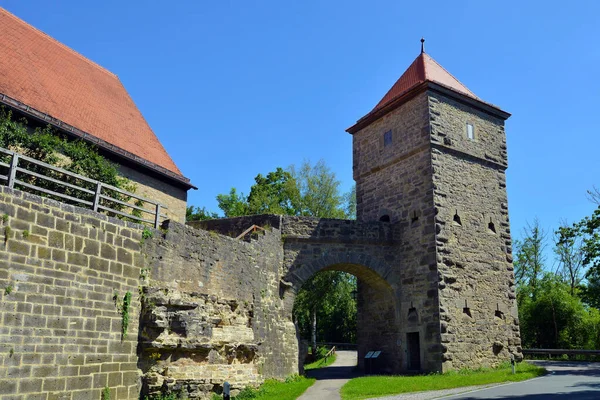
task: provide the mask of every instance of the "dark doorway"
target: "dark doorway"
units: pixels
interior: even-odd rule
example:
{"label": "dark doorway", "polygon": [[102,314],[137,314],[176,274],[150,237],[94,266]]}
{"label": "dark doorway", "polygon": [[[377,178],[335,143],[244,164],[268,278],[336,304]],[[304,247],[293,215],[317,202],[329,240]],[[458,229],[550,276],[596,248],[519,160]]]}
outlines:
{"label": "dark doorway", "polygon": [[407,333],[408,362],[408,370],[421,370],[420,361],[420,349],[419,332],[413,332],[411,333]]}
{"label": "dark doorway", "polygon": [[390,216],[388,215],[384,215],[380,217],[380,221],[383,222],[390,222]]}

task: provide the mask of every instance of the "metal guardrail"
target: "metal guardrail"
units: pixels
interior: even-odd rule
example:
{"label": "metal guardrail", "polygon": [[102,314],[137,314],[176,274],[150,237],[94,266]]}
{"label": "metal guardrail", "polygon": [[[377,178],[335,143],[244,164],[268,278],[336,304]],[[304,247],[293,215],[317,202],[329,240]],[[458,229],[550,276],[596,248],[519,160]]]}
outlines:
{"label": "metal guardrail", "polygon": [[247,229],[242,233],[235,238],[237,239],[241,239],[243,238],[250,233],[254,233],[260,231],[266,231],[265,229],[257,225],[253,225]]}
{"label": "metal guardrail", "polygon": [[600,350],[571,349],[523,349],[522,352],[525,355],[585,355],[600,355]]}
{"label": "metal guardrail", "polygon": [[317,346],[331,346],[335,347],[339,350],[346,349],[352,350],[357,349],[357,344],[353,343],[330,342],[329,342],[317,342]]}
{"label": "metal guardrail", "polygon": [[[0,153],[11,157],[10,163],[0,162],[0,171],[3,167],[8,169],[7,175],[0,175],[0,184],[5,181],[5,185],[12,189],[16,186],[20,189],[27,191],[35,191],[59,198],[93,210],[98,212],[102,211],[116,215],[129,218],[140,222],[152,224],[155,228],[159,227],[161,218],[166,218],[166,215],[160,213],[162,209],[168,209],[165,205],[113,186],[66,170],[0,147]],[[40,180],[53,183],[59,188],[66,188],[76,191],[69,194],[63,193],[36,185],[35,182]],[[80,181],[88,183],[89,189],[54,177],[46,175],[40,171],[51,171],[66,179],[71,178],[74,182]],[[144,207],[147,203],[152,208],[146,208],[139,205],[134,205],[113,196],[111,192],[121,194],[129,200],[133,199],[137,202],[143,202]],[[111,203],[139,211],[139,215],[124,212],[111,207]],[[37,172],[28,169],[32,164],[42,168]],[[150,214],[150,218],[144,218],[142,213]],[[25,182],[26,176],[35,178]],[[78,194],[88,198],[78,198]],[[24,160],[25,165],[18,164]]]}

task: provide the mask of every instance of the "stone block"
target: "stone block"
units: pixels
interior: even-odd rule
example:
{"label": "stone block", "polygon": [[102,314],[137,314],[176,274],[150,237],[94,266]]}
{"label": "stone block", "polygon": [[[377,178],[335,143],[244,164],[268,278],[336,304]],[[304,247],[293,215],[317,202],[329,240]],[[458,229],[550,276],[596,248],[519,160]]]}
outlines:
{"label": "stone block", "polygon": [[19,379],[19,384],[18,393],[23,394],[30,393],[41,392],[42,388],[42,379],[25,378],[27,379]]}
{"label": "stone block", "polygon": [[36,223],[41,226],[44,227],[53,229],[55,228],[55,224],[56,218],[52,216],[45,214],[41,213],[37,213],[36,218]]}
{"label": "stone block", "polygon": [[64,378],[45,378],[43,381],[43,391],[50,392],[61,391],[65,390],[66,384],[66,379]]}
{"label": "stone block", "polygon": [[67,378],[66,383],[68,388],[73,391],[91,389],[93,386],[93,376],[78,376],[76,377],[71,377]]}

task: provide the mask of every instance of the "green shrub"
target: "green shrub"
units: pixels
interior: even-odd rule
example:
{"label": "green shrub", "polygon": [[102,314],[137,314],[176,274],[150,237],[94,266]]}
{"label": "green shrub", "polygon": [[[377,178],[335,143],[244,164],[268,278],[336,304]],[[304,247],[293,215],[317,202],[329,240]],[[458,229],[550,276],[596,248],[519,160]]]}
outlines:
{"label": "green shrub", "polygon": [[[17,152],[26,156],[66,170],[116,187],[131,192],[135,192],[135,185],[125,178],[119,176],[117,166],[99,154],[96,147],[81,140],[71,140],[48,125],[44,128],[36,128],[32,134],[24,118],[18,121],[13,119],[12,112],[1,106],[0,111],[0,146]],[[94,194],[84,192],[29,175],[19,174],[18,179],[30,184],[34,184],[39,187],[86,201],[93,201]],[[36,165],[25,160],[21,160],[18,165],[36,173],[93,191],[97,188],[95,184]],[[105,193],[118,200],[127,202],[132,198],[106,189]],[[108,200],[102,199],[100,204],[121,211],[125,206]],[[35,192],[39,195],[63,202],[70,202],[66,199],[41,192]],[[10,162],[11,156],[0,154],[0,161]],[[0,174],[5,175],[6,169],[0,168]],[[80,205],[76,200],[71,204]]]}

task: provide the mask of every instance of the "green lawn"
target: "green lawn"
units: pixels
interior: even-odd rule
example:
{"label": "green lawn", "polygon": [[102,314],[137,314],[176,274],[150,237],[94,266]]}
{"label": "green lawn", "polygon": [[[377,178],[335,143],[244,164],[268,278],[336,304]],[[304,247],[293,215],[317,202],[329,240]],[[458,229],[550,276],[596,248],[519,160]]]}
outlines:
{"label": "green lawn", "polygon": [[506,365],[493,369],[469,370],[439,374],[434,374],[414,376],[375,376],[356,378],[351,380],[342,387],[341,396],[343,400],[356,400],[403,393],[431,390],[437,390],[510,381],[520,381],[536,377],[545,374],[545,369],[524,362],[517,365],[516,374],[512,374],[510,365]]}
{"label": "green lawn", "polygon": [[[315,379],[311,378],[307,378],[300,376],[293,376],[288,378],[283,382],[275,380],[266,380],[264,384],[257,389],[248,388],[244,390],[237,396],[232,399],[237,400],[295,400],[309,387],[314,383]],[[222,396],[214,395],[212,399],[222,399]]]}
{"label": "green lawn", "polygon": [[305,371],[326,367],[334,363],[336,359],[337,356],[334,354],[326,358],[322,358],[317,360],[312,363],[304,365],[304,369]]}

